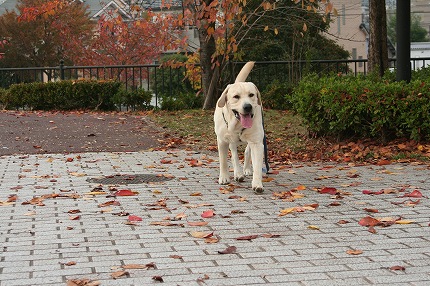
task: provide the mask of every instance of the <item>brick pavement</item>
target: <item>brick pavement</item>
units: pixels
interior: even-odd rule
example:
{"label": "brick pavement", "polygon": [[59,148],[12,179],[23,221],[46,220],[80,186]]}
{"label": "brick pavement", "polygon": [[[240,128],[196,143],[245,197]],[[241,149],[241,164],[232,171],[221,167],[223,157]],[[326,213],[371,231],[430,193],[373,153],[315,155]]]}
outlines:
{"label": "brick pavement", "polygon": [[[249,180],[228,188],[217,185],[217,158],[194,152],[180,151],[165,152],[146,151],[129,153],[95,153],[0,156],[0,242],[0,285],[66,285],[68,280],[87,279],[106,285],[153,285],[162,283],[153,279],[158,276],[164,279],[162,285],[428,285],[430,281],[430,250],[429,165],[401,164],[355,166],[334,164],[294,164],[280,168],[265,181],[265,193],[259,196],[252,193]],[[101,185],[88,180],[119,174],[144,174],[163,175],[164,182],[119,185]],[[367,227],[359,225],[358,221],[366,216],[400,218],[406,223],[374,228],[376,233],[370,232]],[[295,192],[305,195],[292,201],[274,198],[273,192],[288,194],[294,188],[302,189]],[[109,196],[115,190],[130,190],[139,193],[133,196]],[[337,195],[319,193],[323,187],[336,188]],[[308,206],[282,216],[279,210]],[[124,269],[120,266],[147,265],[148,269]],[[229,254],[218,253],[230,246],[236,246],[236,252]],[[363,190],[376,191],[385,190],[385,194],[363,195]],[[202,219],[201,213],[213,209],[215,216]],[[187,222],[206,221],[207,226],[190,226]],[[130,214],[139,217],[142,221],[127,223]],[[193,237],[203,233],[214,233],[209,239]],[[407,197],[416,189],[425,197]],[[111,274],[127,271],[126,275],[113,279]],[[361,254],[348,254],[347,250],[362,250]],[[364,208],[378,210],[380,213],[370,213]],[[389,269],[400,265],[404,270]],[[236,240],[244,236],[252,236],[245,240]],[[111,200],[118,203],[108,205]]]}

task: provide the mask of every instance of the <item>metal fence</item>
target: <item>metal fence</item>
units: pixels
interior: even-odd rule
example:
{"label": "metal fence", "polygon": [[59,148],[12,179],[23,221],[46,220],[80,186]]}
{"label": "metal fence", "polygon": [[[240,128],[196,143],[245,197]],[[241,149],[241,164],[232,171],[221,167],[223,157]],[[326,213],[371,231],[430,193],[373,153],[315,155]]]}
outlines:
{"label": "metal fence", "polygon": [[[183,92],[190,92],[201,86],[201,82],[193,82],[184,76],[193,72],[183,67],[174,68],[161,66],[157,64],[139,65],[104,66],[66,66],[61,62],[60,65],[55,67],[4,68],[0,68],[0,87],[7,88],[12,84],[26,82],[44,82],[68,79],[114,80],[122,82],[125,89],[130,90],[141,88],[153,92],[156,104],[161,95],[171,96]],[[258,61],[249,78],[258,85],[261,90],[274,81],[296,83],[305,75],[311,72],[321,73],[319,74],[337,73],[358,75],[367,73],[367,60],[324,60],[302,61]],[[234,62],[229,65],[225,72],[226,83],[232,80],[233,77],[240,69],[244,62]],[[415,70],[430,65],[430,58],[412,58],[410,67]],[[390,58],[390,66],[395,68],[396,60]]]}

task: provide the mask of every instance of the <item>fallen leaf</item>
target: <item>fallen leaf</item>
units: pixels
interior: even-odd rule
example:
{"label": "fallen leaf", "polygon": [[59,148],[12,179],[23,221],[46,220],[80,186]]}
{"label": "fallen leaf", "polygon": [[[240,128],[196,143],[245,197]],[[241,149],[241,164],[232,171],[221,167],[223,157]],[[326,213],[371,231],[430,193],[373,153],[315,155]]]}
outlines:
{"label": "fallen leaf", "polygon": [[153,280],[160,282],[164,282],[163,278],[160,276],[153,276],[152,279]]}
{"label": "fallen leaf", "polygon": [[116,191],[113,195],[116,196],[134,196],[139,193],[138,192],[129,190],[130,189],[124,189]]}
{"label": "fallen leaf", "polygon": [[63,264],[66,266],[72,266],[78,264],[74,261],[71,261]]}
{"label": "fallen leaf", "polygon": [[70,216],[69,219],[72,220],[78,220],[82,217],[79,215],[75,216]]}
{"label": "fallen leaf", "polygon": [[230,246],[228,247],[224,250],[220,251],[217,252],[220,254],[231,254],[236,252],[236,247],[234,246]]}
{"label": "fallen leaf", "polygon": [[178,255],[171,255],[168,257],[175,259],[182,259],[182,256]]}
{"label": "fallen leaf", "polygon": [[359,222],[360,225],[365,226],[375,226],[379,224],[380,222],[380,221],[376,219],[369,216],[362,218]]}
{"label": "fallen leaf", "polygon": [[220,239],[219,237],[211,236],[213,237],[209,237],[205,238],[204,242],[209,244],[218,243]]}
{"label": "fallen leaf", "polygon": [[205,232],[193,231],[189,233],[192,234],[190,235],[196,238],[207,238],[213,236],[213,232]]}
{"label": "fallen leaf", "polygon": [[138,221],[142,221],[143,219],[141,217],[134,215],[130,215],[128,218],[128,220],[134,222]]}
{"label": "fallen leaf", "polygon": [[155,268],[155,263],[150,263],[146,264],[132,264],[122,265],[121,268],[126,269],[144,269]]}
{"label": "fallen leaf", "polygon": [[263,234],[260,236],[267,238],[276,238],[281,236],[280,234],[276,234],[266,233],[268,234]]}
{"label": "fallen leaf", "polygon": [[82,212],[78,209],[72,209],[74,210],[69,210],[68,213],[71,214],[75,214],[80,213]]}
{"label": "fallen leaf", "polygon": [[327,194],[334,195],[338,194],[338,192],[336,188],[332,187],[325,187],[320,190],[319,189],[319,193],[323,194]]}
{"label": "fallen leaf", "polygon": [[95,281],[88,279],[74,279],[70,280],[67,280],[67,282],[66,286],[97,286],[101,285],[101,282],[99,281]]}
{"label": "fallen leaf", "polygon": [[246,240],[250,241],[259,237],[259,235],[247,235],[249,236],[245,236],[237,237],[236,240]]}
{"label": "fallen leaf", "polygon": [[395,265],[397,266],[393,266],[389,268],[390,270],[397,271],[405,271],[405,267],[403,266]]}
{"label": "fallen leaf", "polygon": [[123,276],[127,275],[130,273],[127,271],[117,271],[112,273],[111,272],[111,277],[114,279],[116,279]]}
{"label": "fallen leaf", "polygon": [[205,221],[191,222],[189,221],[187,222],[189,226],[204,226],[208,224],[209,223]]}
{"label": "fallen leaf", "polygon": [[215,215],[213,211],[214,210],[206,210],[208,211],[204,211],[201,215],[202,218],[210,218],[214,216]]}
{"label": "fallen leaf", "polygon": [[314,230],[318,230],[321,229],[317,226],[313,225],[309,225],[308,228]]}
{"label": "fallen leaf", "polygon": [[418,198],[422,198],[423,196],[421,192],[417,190],[412,191],[411,193],[405,194],[402,196],[400,197],[409,197]]}
{"label": "fallen leaf", "polygon": [[410,224],[415,222],[412,220],[396,220],[395,223],[398,224]]}
{"label": "fallen leaf", "polygon": [[354,249],[352,250],[347,250],[346,253],[352,255],[359,255],[363,253],[363,252],[362,250]]}
{"label": "fallen leaf", "polygon": [[379,213],[379,210],[370,208],[364,208],[363,210],[367,212],[374,213]]}

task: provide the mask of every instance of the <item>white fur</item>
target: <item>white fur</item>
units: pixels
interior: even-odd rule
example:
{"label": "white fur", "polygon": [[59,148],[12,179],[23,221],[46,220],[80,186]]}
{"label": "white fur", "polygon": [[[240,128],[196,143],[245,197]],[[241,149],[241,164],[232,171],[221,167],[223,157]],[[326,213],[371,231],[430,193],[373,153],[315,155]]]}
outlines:
{"label": "white fur", "polygon": [[[254,191],[259,193],[263,192],[262,177],[262,169],[264,157],[264,148],[263,144],[264,132],[262,118],[262,113],[261,98],[259,90],[253,83],[245,81],[255,62],[248,62],[242,69],[236,79],[235,83],[231,84],[226,87],[217,103],[214,115],[215,132],[217,136],[220,166],[219,184],[228,184],[230,180],[228,168],[228,148],[231,152],[234,174],[235,181],[243,181],[245,176],[252,175],[252,187]],[[253,122],[251,128],[244,128],[233,112],[235,109],[238,113],[247,114],[252,106]],[[245,151],[243,171],[240,164],[237,149],[239,144],[247,144]],[[248,111],[244,110],[247,106]]]}

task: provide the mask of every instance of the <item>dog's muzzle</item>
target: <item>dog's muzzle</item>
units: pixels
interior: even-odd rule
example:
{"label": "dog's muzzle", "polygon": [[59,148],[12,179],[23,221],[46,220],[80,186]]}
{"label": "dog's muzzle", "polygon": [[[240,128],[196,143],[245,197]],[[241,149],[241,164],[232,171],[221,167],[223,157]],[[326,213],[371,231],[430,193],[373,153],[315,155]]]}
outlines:
{"label": "dog's muzzle", "polygon": [[237,110],[232,110],[233,112],[235,117],[240,121],[243,128],[251,128],[252,126],[254,113],[253,115],[252,110],[252,105],[250,104],[245,104],[243,107],[244,112],[243,114],[238,112]]}

